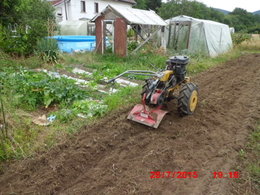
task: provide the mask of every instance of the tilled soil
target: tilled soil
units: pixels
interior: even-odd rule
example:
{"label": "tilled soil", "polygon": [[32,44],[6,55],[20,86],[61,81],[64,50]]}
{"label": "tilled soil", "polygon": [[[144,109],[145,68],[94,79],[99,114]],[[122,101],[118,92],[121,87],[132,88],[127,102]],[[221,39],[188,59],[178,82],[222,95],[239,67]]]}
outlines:
{"label": "tilled soil", "polygon": [[[0,194],[139,194],[230,194],[233,180],[228,178],[218,179],[213,179],[213,171],[233,172],[239,150],[245,145],[250,132],[255,128],[255,123],[260,117],[260,54],[246,55],[204,72],[192,78],[198,85],[200,94],[199,105],[194,115],[181,118],[177,113],[175,103],[168,104],[168,108],[172,112],[165,117],[158,129],[153,129],[127,120],[126,117],[131,108],[114,113],[92,126],[88,126],[73,138],[55,147],[49,151],[31,158],[13,163],[0,176]],[[197,171],[199,178],[168,178],[150,179],[150,171],[183,171],[190,172]]]}

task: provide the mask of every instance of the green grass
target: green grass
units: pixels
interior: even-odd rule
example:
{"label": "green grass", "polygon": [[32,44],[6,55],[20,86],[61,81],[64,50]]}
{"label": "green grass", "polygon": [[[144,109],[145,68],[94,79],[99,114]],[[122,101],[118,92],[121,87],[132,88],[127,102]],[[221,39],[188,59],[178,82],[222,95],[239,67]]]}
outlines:
{"label": "green grass", "polygon": [[[76,54],[72,56],[66,54],[62,56],[62,61],[64,65],[68,67],[72,65],[79,64],[87,68],[93,69],[94,73],[94,79],[98,80],[105,77],[112,78],[117,75],[127,70],[151,70],[156,71],[165,67],[165,62],[168,56],[149,53],[145,54],[139,54],[133,55],[123,58],[118,57],[112,54],[103,55],[91,53],[85,53],[83,54]],[[142,78],[141,76],[136,78]]]}
{"label": "green grass", "polygon": [[[6,121],[8,134],[8,138],[4,139],[4,144],[0,146],[1,150],[0,148],[0,161],[3,160],[17,158],[22,158],[26,156],[31,153],[39,132],[39,128],[36,126],[32,126],[31,123],[31,119],[29,113],[26,112],[20,109],[18,109],[7,103],[7,100],[4,100],[4,105],[6,117]],[[0,137],[1,140],[3,140],[3,137]],[[1,123],[2,121],[2,115],[1,117]]]}
{"label": "green grass", "polygon": [[[255,131],[251,134],[250,139],[250,141],[249,146],[248,146],[252,153],[252,156],[255,156],[256,158],[251,159],[247,169],[251,175],[252,176],[252,180],[260,187],[260,151],[260,121]],[[260,191],[260,188],[259,189]]]}
{"label": "green grass", "polygon": [[33,68],[38,68],[42,66],[43,66],[44,62],[37,56],[32,56],[25,58],[27,57],[13,57],[6,54],[1,51],[0,52],[0,70],[4,67],[10,67],[19,68],[20,66],[24,67]]}
{"label": "green grass", "polygon": [[242,51],[239,49],[234,49],[226,53],[213,58],[197,56],[192,56],[190,65],[188,67],[188,73],[191,75],[193,75],[204,71],[214,66],[219,65],[225,62],[236,58],[242,55]]}
{"label": "green grass", "polygon": [[240,151],[238,155],[237,167],[236,169],[241,172],[241,176],[237,181],[238,184],[236,188],[240,188],[239,190],[242,192],[254,194],[260,194],[260,160],[259,162],[260,156],[260,121],[259,121],[255,129],[251,134],[248,141],[247,145],[242,149]]}
{"label": "green grass", "polygon": [[141,87],[127,87],[116,93],[115,93],[109,96],[107,96],[104,98],[104,102],[108,105],[108,111],[116,110],[117,109],[123,106],[128,105],[134,103],[135,103],[139,100],[140,102],[140,93]]}
{"label": "green grass", "polygon": [[[165,68],[168,57],[175,55],[167,53],[163,55],[161,54],[147,52],[149,53],[140,53],[122,58],[116,56],[112,54],[101,55],[92,53],[76,54],[75,55],[63,54],[61,62],[68,70],[71,65],[77,65],[79,64],[83,66],[94,70],[94,76],[98,82],[98,80],[105,77],[112,78],[117,75],[127,70],[148,70],[157,71]],[[249,50],[241,46],[242,47],[236,47],[232,50],[226,53],[213,58],[208,57],[199,55],[189,55],[190,59],[190,62],[188,66],[188,75],[194,75],[204,71],[214,66],[219,65],[225,62],[236,58],[246,53],[257,52],[256,50]],[[135,76],[128,76],[131,78],[139,79],[143,79],[145,77]]]}

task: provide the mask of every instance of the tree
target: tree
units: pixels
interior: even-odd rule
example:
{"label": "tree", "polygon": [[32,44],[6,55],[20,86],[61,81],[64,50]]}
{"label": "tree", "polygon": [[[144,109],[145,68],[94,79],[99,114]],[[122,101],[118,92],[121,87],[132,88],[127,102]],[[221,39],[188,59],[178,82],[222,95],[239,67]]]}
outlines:
{"label": "tree", "polygon": [[[38,0],[2,0],[0,3],[0,17],[0,25],[2,29],[0,33],[0,48],[7,52],[14,53],[20,55],[27,55],[33,52],[35,47],[38,40],[48,35],[48,25],[49,21],[55,22],[54,9],[50,3],[46,1]],[[14,36],[8,27],[10,25],[14,26],[14,24],[17,24],[17,35]]]}
{"label": "tree", "polygon": [[228,16],[230,21],[230,25],[234,27],[236,31],[242,31],[247,32],[249,28],[257,25],[258,24],[259,24],[258,18],[257,16],[252,14],[241,8],[235,8]]}
{"label": "tree", "polygon": [[135,8],[142,9],[147,9],[147,0],[136,0],[136,3]]}
{"label": "tree", "polygon": [[211,20],[227,24],[230,26],[234,27],[236,31],[247,32],[258,32],[258,28],[260,24],[260,16],[252,14],[241,8],[236,8],[230,13],[226,15],[212,8],[207,7],[205,4],[198,2],[190,0],[172,0],[162,4],[161,8],[158,8],[159,14],[162,18],[167,19],[180,15],[185,15],[193,17],[202,19]]}
{"label": "tree", "polygon": [[205,4],[194,1],[184,0],[172,0],[170,1],[162,4],[161,8],[159,8],[159,14],[162,18],[167,19],[171,18],[175,16],[182,15],[186,15],[203,19],[210,18],[210,14],[211,10]]}
{"label": "tree", "polygon": [[147,8],[152,10],[157,11],[158,9],[159,8],[160,8],[162,3],[161,0],[147,0]]}
{"label": "tree", "polygon": [[19,17],[16,11],[16,6],[19,5],[20,1],[21,0],[1,0],[0,3],[0,25],[4,25],[7,26],[11,21],[11,23],[16,22]]}
{"label": "tree", "polygon": [[234,15],[246,15],[249,13],[247,11],[241,8],[236,8],[229,14]]}
{"label": "tree", "polygon": [[136,0],[137,5],[136,3],[135,8],[142,9],[150,10],[149,9],[156,11],[161,7],[162,1],[160,0]]}

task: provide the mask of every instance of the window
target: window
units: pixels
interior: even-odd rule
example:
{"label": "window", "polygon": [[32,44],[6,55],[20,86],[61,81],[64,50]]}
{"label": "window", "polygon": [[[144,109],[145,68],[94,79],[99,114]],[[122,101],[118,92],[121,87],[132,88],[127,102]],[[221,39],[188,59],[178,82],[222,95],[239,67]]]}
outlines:
{"label": "window", "polygon": [[56,14],[58,15],[56,16],[62,16],[62,8],[57,8]]}
{"label": "window", "polygon": [[86,2],[85,1],[81,1],[81,12],[85,12],[84,13],[86,12]]}
{"label": "window", "polygon": [[97,4],[95,1],[94,6],[95,13],[98,13],[99,12],[99,8],[98,3]]}

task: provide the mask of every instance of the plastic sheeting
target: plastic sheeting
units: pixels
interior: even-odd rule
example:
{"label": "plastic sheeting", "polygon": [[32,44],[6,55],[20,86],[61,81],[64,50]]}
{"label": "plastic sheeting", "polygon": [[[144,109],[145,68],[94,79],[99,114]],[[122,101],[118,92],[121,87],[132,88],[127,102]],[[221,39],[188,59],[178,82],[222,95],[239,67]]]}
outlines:
{"label": "plastic sheeting", "polygon": [[[203,20],[194,18],[187,16],[178,16],[165,21],[169,24],[169,26],[174,27],[174,38],[171,34],[171,32],[166,30],[165,36],[166,42],[168,42],[170,46],[172,45],[176,48],[180,50],[186,50],[190,53],[198,53],[211,56],[213,57],[226,52],[232,48],[232,43],[231,34],[229,28],[229,26],[224,24],[208,20]],[[183,25],[181,29],[181,23],[190,24],[188,25]],[[170,40],[176,38],[176,36],[179,38],[176,40]]]}
{"label": "plastic sheeting", "polygon": [[93,34],[91,27],[95,25],[91,24],[89,24],[89,22],[85,20],[68,20],[59,23],[60,29],[60,35],[89,35]]}

